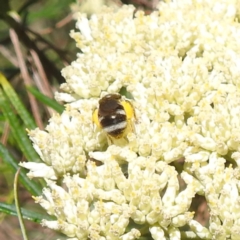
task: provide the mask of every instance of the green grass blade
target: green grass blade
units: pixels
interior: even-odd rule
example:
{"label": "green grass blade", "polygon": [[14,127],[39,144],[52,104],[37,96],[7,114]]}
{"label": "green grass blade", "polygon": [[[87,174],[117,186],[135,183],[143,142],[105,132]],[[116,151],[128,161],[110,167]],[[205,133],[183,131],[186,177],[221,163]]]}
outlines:
{"label": "green grass blade", "polygon": [[[37,183],[36,182],[29,179],[26,175],[27,171],[25,169],[21,169],[20,175],[19,178],[20,183],[29,191],[32,195],[37,196],[41,195],[42,190],[41,192],[42,187]],[[4,145],[0,143],[0,156],[9,166],[12,170],[14,172],[16,172],[18,170],[19,166],[17,160],[12,157],[9,152]]]}
{"label": "green grass blade", "polygon": [[[40,223],[42,219],[50,220],[54,220],[54,218],[48,215],[44,214],[36,213],[38,212],[28,210],[24,208],[21,208],[20,207],[23,218],[34,222]],[[8,204],[0,202],[0,212],[1,212],[15,216],[17,216],[17,213],[16,208],[14,204]]]}
{"label": "green grass blade", "polygon": [[2,111],[5,118],[9,122],[11,129],[11,133],[25,157],[30,161],[35,161],[33,162],[39,161],[39,158],[37,154],[33,148],[31,143],[26,133],[26,131],[22,125],[21,125],[19,120],[13,111],[8,99],[7,99],[5,94],[0,88],[0,106]]}
{"label": "green grass blade", "polygon": [[35,96],[35,98],[39,100],[41,102],[50,107],[59,113],[62,113],[64,109],[64,106],[61,105],[56,101],[55,100],[48,97],[40,92],[35,88],[30,86],[28,86],[27,89],[31,94]]}
{"label": "green grass blade", "polygon": [[22,211],[21,211],[18,199],[18,178],[20,171],[20,170],[19,168],[15,175],[14,180],[14,197],[16,210],[18,217],[18,219],[20,227],[22,234],[24,240],[28,240],[28,238],[26,228],[23,220]]}
{"label": "green grass blade", "polygon": [[0,73],[0,83],[7,97],[16,110],[23,121],[27,129],[32,129],[36,128],[36,125],[33,119],[25,107],[15,91],[4,76]]}

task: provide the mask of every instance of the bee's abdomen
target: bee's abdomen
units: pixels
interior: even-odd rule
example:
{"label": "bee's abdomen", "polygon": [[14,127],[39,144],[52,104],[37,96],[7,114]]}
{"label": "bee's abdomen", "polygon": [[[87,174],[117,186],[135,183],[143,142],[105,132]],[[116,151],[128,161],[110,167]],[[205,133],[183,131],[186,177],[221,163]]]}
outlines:
{"label": "bee's abdomen", "polygon": [[100,123],[105,131],[111,136],[116,138],[120,137],[122,133],[123,133],[127,126],[127,121],[126,114],[122,106],[120,105],[118,105],[117,109],[115,109],[110,115],[109,113],[107,114],[102,113],[100,117],[99,115],[99,119]]}

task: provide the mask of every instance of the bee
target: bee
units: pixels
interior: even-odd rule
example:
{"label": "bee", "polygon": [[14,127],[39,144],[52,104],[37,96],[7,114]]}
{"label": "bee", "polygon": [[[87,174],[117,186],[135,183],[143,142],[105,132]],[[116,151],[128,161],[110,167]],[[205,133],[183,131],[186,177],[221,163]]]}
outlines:
{"label": "bee", "polygon": [[135,112],[133,106],[129,100],[123,99],[120,94],[108,94],[99,100],[99,108],[94,110],[93,117],[93,121],[99,128],[104,130],[112,142],[116,139],[124,138],[129,132],[134,130],[133,121],[132,121],[135,116]]}

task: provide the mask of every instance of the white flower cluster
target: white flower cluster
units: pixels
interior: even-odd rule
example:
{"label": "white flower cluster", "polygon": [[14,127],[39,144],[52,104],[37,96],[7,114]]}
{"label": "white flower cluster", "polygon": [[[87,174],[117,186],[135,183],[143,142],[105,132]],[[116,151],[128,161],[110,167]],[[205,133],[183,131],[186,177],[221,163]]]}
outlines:
{"label": "white flower cluster", "polygon": [[[56,221],[43,221],[43,225],[61,231],[72,240],[80,239],[103,240],[161,239],[240,239],[240,67],[240,0],[176,0],[168,3],[161,2],[157,11],[147,15],[142,12],[135,12],[133,6],[124,6],[117,10],[106,8],[89,19],[83,14],[79,13],[77,23],[78,31],[70,33],[81,50],[76,61],[61,71],[67,82],[61,85],[62,92],[56,94],[56,99],[67,103],[66,109],[62,115],[53,116],[45,132],[38,129],[29,132],[34,146],[44,163],[20,163],[30,170],[29,177],[43,177],[49,186],[43,190],[43,196],[36,197],[36,201],[51,215],[56,216]],[[123,91],[131,96],[136,115],[135,130],[127,135],[126,141],[109,145],[104,131],[96,128],[92,121],[92,115],[101,97],[109,93],[117,93]],[[202,196],[207,203],[209,214],[208,222],[203,225],[195,219],[193,204],[196,194]]]}

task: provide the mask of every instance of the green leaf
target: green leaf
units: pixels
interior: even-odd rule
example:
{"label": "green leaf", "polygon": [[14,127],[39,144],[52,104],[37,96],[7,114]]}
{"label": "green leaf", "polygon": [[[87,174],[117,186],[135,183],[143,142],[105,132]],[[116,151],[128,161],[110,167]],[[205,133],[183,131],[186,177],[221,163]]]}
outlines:
{"label": "green leaf", "polygon": [[75,1],[71,0],[67,0],[61,1],[57,0],[54,0],[50,1],[46,1],[44,2],[35,9],[35,11],[30,11],[28,17],[30,22],[34,21],[37,19],[53,19],[60,14],[62,14],[62,16],[65,12],[65,16],[69,11],[70,2],[71,3]]}
{"label": "green leaf", "polygon": [[[26,175],[27,171],[23,169],[21,169],[19,180],[21,183],[32,195],[37,196],[41,195],[42,189],[41,191],[42,187],[39,184],[29,179]],[[0,143],[0,156],[9,166],[13,171],[14,172],[16,172],[18,170],[19,166],[17,160],[12,157],[9,152],[4,145]]]}
{"label": "green leaf", "polygon": [[64,106],[61,105],[56,101],[55,100],[48,97],[40,92],[35,88],[30,86],[28,86],[27,89],[30,93],[34,95],[35,97],[36,98],[41,102],[45,104],[53,109],[59,113],[62,113],[64,109]]}
{"label": "green leaf", "polygon": [[[34,222],[40,223],[42,219],[50,220],[54,220],[54,218],[48,215],[37,213],[38,212],[28,210],[24,208],[21,208],[20,207],[23,218]],[[3,213],[9,214],[15,216],[17,216],[16,208],[14,204],[8,204],[0,202],[0,212],[5,212]]]}

